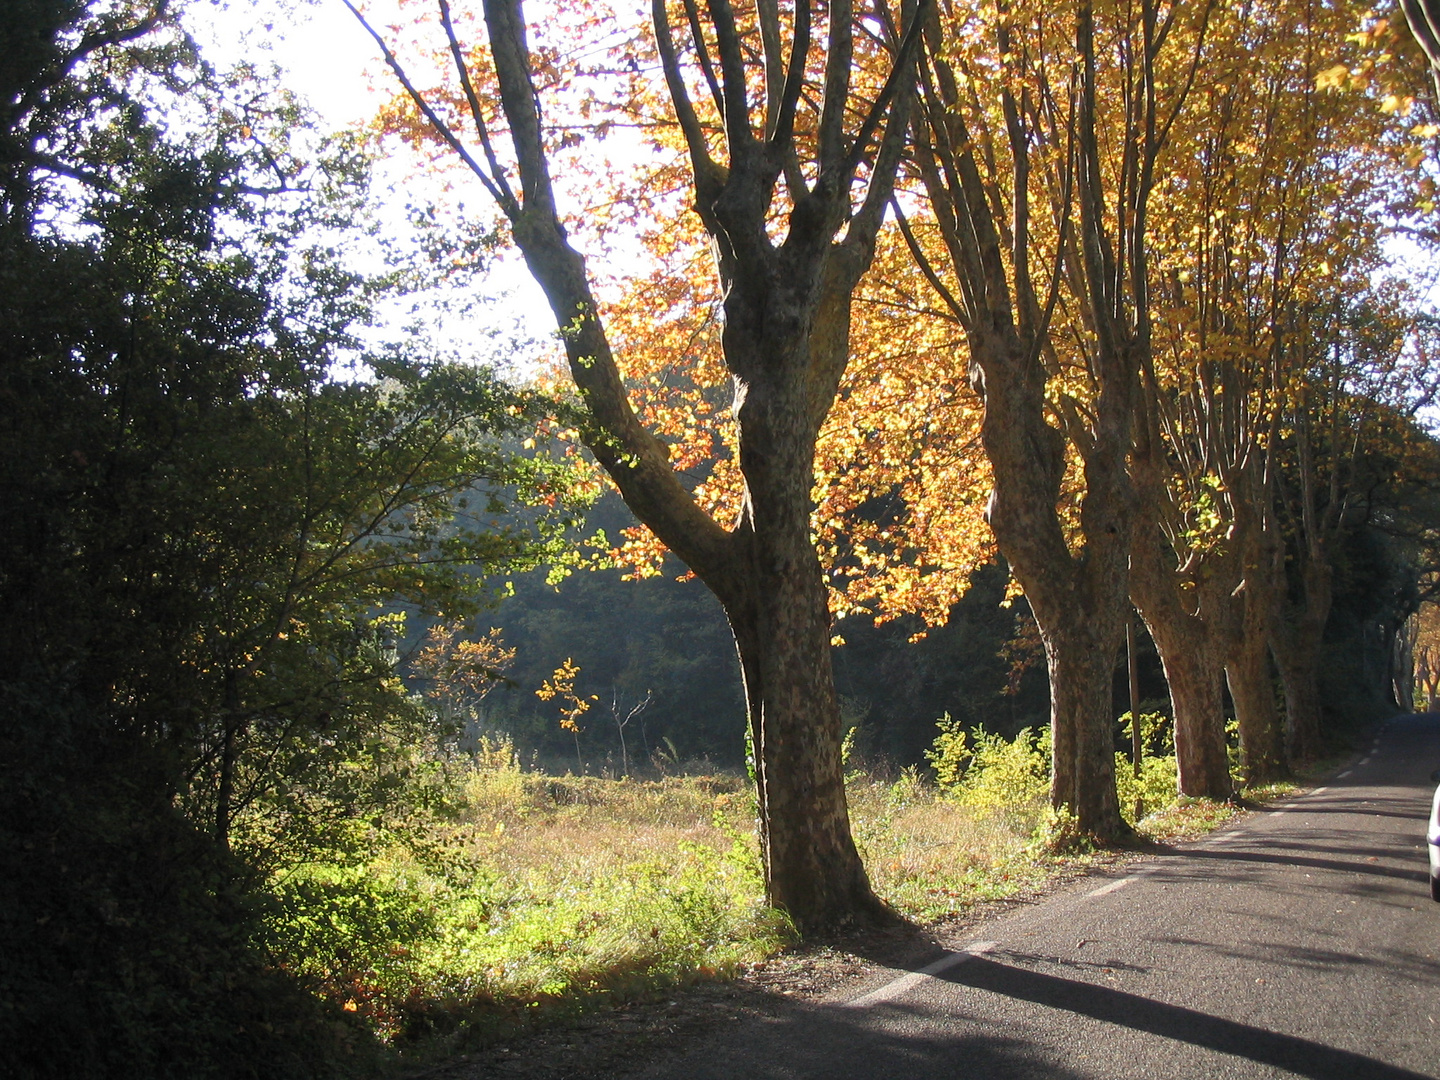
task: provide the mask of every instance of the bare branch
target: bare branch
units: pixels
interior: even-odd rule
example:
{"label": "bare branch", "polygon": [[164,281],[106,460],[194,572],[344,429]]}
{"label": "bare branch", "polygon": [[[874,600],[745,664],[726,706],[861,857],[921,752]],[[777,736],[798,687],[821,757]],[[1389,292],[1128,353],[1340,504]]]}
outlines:
{"label": "bare branch", "polygon": [[[867,244],[872,242],[882,223],[885,207],[891,200],[895,178],[906,147],[906,137],[911,125],[912,108],[916,94],[918,60],[922,33],[922,12],[931,0],[920,0],[919,3],[904,3],[908,23],[879,100],[889,99],[889,115],[870,176],[866,197],[851,223],[849,235]],[[865,145],[859,140],[868,139],[863,126],[856,140],[856,148]]]}
{"label": "bare branch", "polygon": [[945,303],[951,314],[968,332],[971,328],[970,320],[965,308],[939,276],[930,260],[917,240],[909,223],[898,201],[892,198],[892,209],[908,249],[917,266],[935,291]]}
{"label": "bare branch", "polygon": [[[765,114],[766,119],[765,136],[767,142],[773,140],[779,129],[787,82],[787,69],[782,52],[778,0],[756,0],[756,10],[762,44],[766,91]],[[808,6],[802,6],[803,13],[808,18]],[[802,13],[797,11],[797,17]]]}
{"label": "bare branch", "polygon": [[695,0],[682,0],[698,62],[711,92],[713,102],[718,114],[723,117],[725,110],[723,93],[710,56]]}
{"label": "bare branch", "polygon": [[793,198],[798,199],[809,191],[800,168],[794,145],[794,123],[798,106],[805,88],[805,65],[810,45],[812,24],[809,2],[797,3],[790,59],[774,120],[773,130],[768,136],[768,147],[772,153],[777,151],[784,154],[784,168],[787,184],[791,189]]}
{"label": "bare branch", "polygon": [[507,200],[514,204],[515,200],[504,171],[493,149],[480,101],[472,83],[466,61],[452,22],[448,0],[438,0],[442,22],[453,58],[491,174],[497,188]]}
{"label": "bare branch", "polygon": [[[853,7],[849,0],[831,0],[828,13],[827,52],[819,126],[817,155],[822,171],[839,168],[842,176],[848,172],[841,167],[846,155],[844,144],[844,121],[850,93],[850,76],[853,57]],[[880,118],[875,114],[875,122],[868,127],[871,132]],[[798,0],[803,4],[808,4],[808,0]]]}
{"label": "bare branch", "polygon": [[[883,87],[864,119],[847,155],[839,170],[839,174],[844,177],[852,176],[869,151],[869,147],[881,122],[903,91],[907,91],[915,78],[914,69],[921,43],[922,31],[932,0],[919,0],[910,24],[906,29]],[[888,202],[888,192],[880,205]]]}
{"label": "bare branch", "polygon": [[730,0],[707,0],[715,33],[723,82],[723,119],[732,164],[748,156],[752,151],[755,141],[750,125],[747,81],[743,47]]}
{"label": "bare branch", "polygon": [[698,194],[702,195],[723,181],[720,166],[711,158],[705,133],[690,99],[676,51],[664,0],[652,0],[652,16],[665,79],[690,156]]}
{"label": "bare branch", "polygon": [[405,90],[437,135],[450,146],[478,179],[507,215],[513,218],[519,211],[518,203],[502,189],[473,156],[465,145],[431,106],[413,83],[384,38],[374,28],[351,0],[341,0],[380,48],[385,61]]}
{"label": "bare branch", "polygon": [[[619,487],[628,506],[703,579],[718,572],[729,560],[730,535],[697,505],[669,464],[667,447],[641,424],[633,409],[600,318],[582,257],[571,247],[558,216],[541,134],[520,0],[485,0],[484,11],[504,110],[520,169],[524,204],[512,223],[513,233],[531,271],[548,298],[564,343],[571,375],[595,423],[582,431],[586,444]],[[655,0],[663,28],[663,0]],[[671,47],[670,69],[678,74]],[[702,171],[696,184],[707,180]]]}

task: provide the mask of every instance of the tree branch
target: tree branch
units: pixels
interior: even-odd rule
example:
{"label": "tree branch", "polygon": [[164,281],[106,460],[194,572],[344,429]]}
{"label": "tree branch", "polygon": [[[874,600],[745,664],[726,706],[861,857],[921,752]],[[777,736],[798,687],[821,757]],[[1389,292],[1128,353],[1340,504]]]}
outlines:
{"label": "tree branch", "polygon": [[386,62],[411,99],[439,137],[459,156],[508,216],[513,217],[519,210],[519,203],[492,178],[417,89],[382,35],[378,33],[351,0],[341,0],[379,47]]}
{"label": "tree branch", "polygon": [[450,49],[490,171],[491,176],[502,197],[501,204],[503,209],[507,201],[512,204],[516,202],[504,171],[493,149],[481,104],[470,77],[468,66],[454,28],[448,0],[438,0],[442,23]]}

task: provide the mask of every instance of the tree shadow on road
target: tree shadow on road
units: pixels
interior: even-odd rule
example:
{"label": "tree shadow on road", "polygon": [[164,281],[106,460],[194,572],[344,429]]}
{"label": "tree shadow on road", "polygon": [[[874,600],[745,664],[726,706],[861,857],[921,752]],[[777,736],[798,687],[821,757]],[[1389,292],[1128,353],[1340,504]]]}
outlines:
{"label": "tree shadow on road", "polygon": [[1358,1054],[1293,1036],[1278,1033],[1091,983],[1019,968],[978,957],[939,977],[946,981],[1069,1012],[1283,1069],[1318,1080],[1427,1080],[1420,1074]]}
{"label": "tree shadow on road", "polygon": [[1184,857],[1228,863],[1256,863],[1306,867],[1335,872],[1385,877],[1410,882],[1423,882],[1428,880],[1428,872],[1422,868],[1406,869],[1388,867],[1378,863],[1350,862],[1316,858],[1289,853],[1283,854],[1271,854],[1242,850],[1193,849],[1185,852]]}

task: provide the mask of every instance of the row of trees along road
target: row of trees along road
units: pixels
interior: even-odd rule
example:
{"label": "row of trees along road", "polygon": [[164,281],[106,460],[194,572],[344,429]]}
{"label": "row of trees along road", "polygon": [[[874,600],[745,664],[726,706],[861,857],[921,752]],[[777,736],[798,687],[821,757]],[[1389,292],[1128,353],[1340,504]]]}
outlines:
{"label": "row of trees along road", "polygon": [[[1067,792],[1067,769],[1097,790],[1067,798],[1086,828],[1114,835],[1102,758],[1109,752],[1107,667],[1130,599],[1142,612],[1164,660],[1175,712],[1181,790],[1188,795],[1229,796],[1221,669],[1237,705],[1248,774],[1258,780],[1282,767],[1266,655],[1272,647],[1286,681],[1291,755],[1302,760],[1316,753],[1315,665],[1328,610],[1315,582],[1326,573],[1325,537],[1360,520],[1354,469],[1379,427],[1400,423],[1424,391],[1423,373],[1404,368],[1403,348],[1416,348],[1405,300],[1371,285],[1380,263],[1376,201],[1398,197],[1405,167],[1385,112],[1325,85],[1363,62],[1336,49],[1364,13],[1267,6],[1232,10],[1199,4],[1184,11],[1154,9],[1096,31],[1081,12],[1072,78],[1061,81],[1070,40],[1040,10],[1009,8],[1000,23],[970,34],[926,69],[931,118],[916,161],[934,218],[906,230],[908,246],[964,335],[986,410],[981,432],[996,480],[989,520],[1037,615],[1050,655],[1057,734],[1056,801]],[[1003,71],[993,103],[975,92],[985,70]],[[1077,758],[1067,762],[1060,735],[1072,712]],[[1350,44],[1396,43],[1382,23]],[[1076,504],[1061,497],[1067,466],[1078,469]],[[1292,609],[1283,553],[1289,540],[1297,597]],[[1108,59],[1093,55],[1095,35],[1117,47]],[[1354,183],[1355,160],[1366,160],[1367,182]]]}
{"label": "row of trees along road", "polygon": [[[649,31],[599,7],[534,30],[514,0],[488,0],[477,19],[438,3],[434,52],[406,54],[370,26],[405,91],[389,114],[392,130],[447,146],[489,192],[552,306],[587,420],[579,434],[650,534],[632,539],[633,556],[658,542],[681,557],[722,602],[739,648],[758,769],[761,841],[769,895],[805,931],[881,917],[847,830],[824,580],[836,611],[915,609],[938,621],[991,546],[978,524],[978,489],[991,488],[985,518],[1038,620],[1049,664],[1055,751],[1053,801],[1080,832],[1108,841],[1123,834],[1113,781],[1111,666],[1133,599],[1158,642],[1171,683],[1184,793],[1228,797],[1220,679],[1228,678],[1240,715],[1248,772],[1259,779],[1316,752],[1315,670],[1334,538],[1380,507],[1361,465],[1379,431],[1403,432],[1424,388],[1412,295],[1377,284],[1384,230],[1424,210],[1424,64],[1408,34],[1358,4],[1069,4],[812,6],[653,3]],[[571,237],[604,243],[619,231],[641,238],[649,273],[598,291]],[[644,133],[598,173],[583,152],[619,127]],[[1268,649],[1285,679],[1285,739],[1265,691]],[[902,510],[876,515],[873,500],[897,496]]]}

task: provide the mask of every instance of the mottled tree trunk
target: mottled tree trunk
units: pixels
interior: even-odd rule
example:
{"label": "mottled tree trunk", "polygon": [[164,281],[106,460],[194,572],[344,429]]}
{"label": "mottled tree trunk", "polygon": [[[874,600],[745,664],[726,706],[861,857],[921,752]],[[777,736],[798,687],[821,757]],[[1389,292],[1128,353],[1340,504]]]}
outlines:
{"label": "mottled tree trunk", "polygon": [[1052,805],[1073,812],[1077,829],[1087,835],[1113,841],[1128,830],[1120,814],[1115,784],[1115,751],[1113,731],[1113,670],[1119,635],[1096,634],[1097,627],[1082,617],[1065,620],[1065,624],[1043,632],[1050,680],[1054,760],[1052,783]]}
{"label": "mottled tree trunk", "polygon": [[1329,565],[1309,558],[1302,573],[1302,595],[1298,604],[1281,597],[1270,630],[1270,644],[1281,678],[1285,696],[1285,731],[1287,756],[1292,765],[1313,760],[1322,753],[1320,729],[1321,704],[1318,686],[1318,668],[1322,652],[1323,636],[1331,604],[1331,571]]}
{"label": "mottled tree trunk", "polygon": [[1154,455],[1160,443],[1143,430],[1131,462],[1140,504],[1145,508],[1144,523],[1136,527],[1130,562],[1129,595],[1146,623],[1164,668],[1172,704],[1179,793],[1186,796],[1226,800],[1233,795],[1224,730],[1225,714],[1215,625],[1197,609],[1206,590],[1193,586],[1182,591],[1183,578],[1173,549],[1158,526],[1166,496],[1160,463]]}
{"label": "mottled tree trunk", "polygon": [[1263,476],[1237,506],[1232,533],[1242,556],[1240,581],[1218,598],[1225,610],[1225,669],[1239,729],[1242,772],[1248,785],[1260,783],[1290,775],[1270,662],[1269,631],[1277,595],[1282,585],[1283,547],[1277,535],[1270,505],[1274,493]]}
{"label": "mottled tree trunk", "polygon": [[[1024,348],[1017,338],[995,340],[972,334],[972,354],[981,368],[980,387],[985,405],[981,436],[996,480],[986,517],[1030,604],[1045,648],[1050,679],[1053,752],[1052,803],[1074,815],[1078,831],[1108,843],[1129,833],[1119,809],[1114,770],[1113,666],[1129,613],[1126,557],[1133,505],[1119,442],[1104,441],[1086,463],[1087,488],[1080,512],[1087,545],[1079,557],[1069,551],[1055,510],[1064,463],[1064,439],[1045,422],[1038,396],[1043,393],[1043,372],[1013,362],[1013,353]],[[1128,424],[1116,419],[1128,445]]]}
{"label": "mottled tree trunk", "polygon": [[[731,363],[756,373],[749,381],[737,378],[736,415],[740,428],[740,463],[748,492],[733,559],[718,570],[706,567],[701,575],[721,600],[735,636],[743,674],[757,772],[760,844],[770,903],[789,912],[803,934],[848,924],[893,919],[893,914],[874,896],[850,832],[841,758],[842,730],[831,662],[831,629],[826,586],[810,532],[815,434],[819,424],[807,375],[840,359],[808,355],[813,347],[823,352],[846,337],[849,303],[824,303],[817,321],[787,319],[780,325],[768,325],[784,307],[785,289],[772,291],[763,306],[752,292],[750,311],[734,310],[746,301],[748,290],[734,289],[726,305]],[[770,356],[767,365],[746,363],[747,354],[764,345],[790,345],[796,354],[788,359]]]}
{"label": "mottled tree trunk", "polygon": [[1168,626],[1163,618],[1151,623],[1147,615],[1147,624],[1159,651],[1168,685],[1173,710],[1178,790],[1182,795],[1223,800],[1233,796],[1233,787],[1229,773],[1224,730],[1224,708],[1220,667],[1214,656],[1214,650],[1203,631],[1195,632],[1195,627],[1182,628],[1183,624]]}
{"label": "mottled tree trunk", "polygon": [[790,913],[800,932],[895,918],[873,894],[850,833],[840,751],[842,732],[831,668],[828,615],[822,582],[814,567],[794,564],[759,573],[725,604],[740,656],[755,758],[759,840],[769,903]]}
{"label": "mottled tree trunk", "polygon": [[1225,739],[1222,669],[1209,642],[1201,638],[1189,649],[1171,647],[1160,651],[1175,714],[1175,741],[1179,792],[1185,796],[1225,800],[1234,796]]}
{"label": "mottled tree trunk", "polygon": [[1287,776],[1288,772],[1273,680],[1271,676],[1269,649],[1264,634],[1249,636],[1230,653],[1224,666],[1231,696],[1235,705],[1241,752],[1241,768],[1247,784],[1253,785]]}
{"label": "mottled tree trunk", "polygon": [[1317,672],[1318,648],[1309,648],[1307,643],[1291,643],[1274,651],[1285,695],[1285,738],[1287,755],[1292,762],[1310,762],[1321,755],[1319,723],[1321,708],[1316,676]]}
{"label": "mottled tree trunk", "polygon": [[1387,652],[1390,658],[1391,675],[1388,681],[1393,704],[1402,712],[1413,712],[1415,707],[1416,672],[1415,663],[1414,635],[1409,616],[1390,627],[1391,645]]}
{"label": "mottled tree trunk", "polygon": [[[1168,31],[1156,35],[1161,6],[1146,0],[1126,9],[1105,9],[1098,47],[1093,4],[1074,8],[1074,65],[1067,90],[1024,43],[1034,28],[995,8],[993,78],[981,81],[953,64],[936,19],[923,78],[928,121],[915,130],[912,156],[929,196],[935,228],[948,256],[948,284],[915,234],[902,223],[905,239],[932,288],[965,331],[973,380],[984,405],[981,438],[995,479],[987,520],[1032,608],[1046,648],[1050,674],[1055,756],[1053,802],[1074,812],[1081,830],[1107,842],[1127,834],[1114,787],[1114,712],[1109,678],[1130,609],[1126,579],[1135,501],[1126,468],[1141,370],[1151,362],[1148,208],[1161,151],[1190,84],[1178,89],[1163,106],[1154,77]],[[1049,333],[1054,312],[1069,305],[1082,401],[1069,396]],[[1079,527],[1068,536],[1058,508],[1069,443],[1085,473]],[[1134,96],[1128,109],[1099,116],[1098,100],[1113,89],[1102,69],[1117,61]],[[1029,227],[1038,206],[1059,226],[1059,240],[1035,244]],[[1007,156],[993,152],[999,138],[980,92],[982,85],[1003,118]],[[1069,146],[1065,162],[1033,159],[1038,147]],[[963,30],[967,55],[991,16],[986,14]],[[1041,194],[1030,187],[1036,175],[1056,184]]]}

